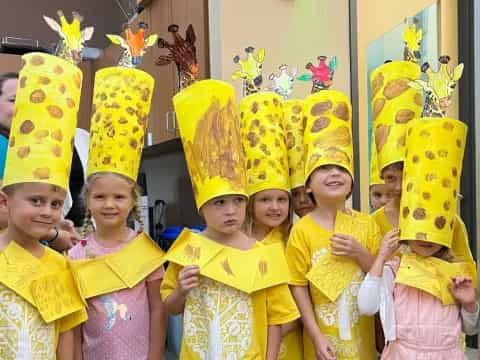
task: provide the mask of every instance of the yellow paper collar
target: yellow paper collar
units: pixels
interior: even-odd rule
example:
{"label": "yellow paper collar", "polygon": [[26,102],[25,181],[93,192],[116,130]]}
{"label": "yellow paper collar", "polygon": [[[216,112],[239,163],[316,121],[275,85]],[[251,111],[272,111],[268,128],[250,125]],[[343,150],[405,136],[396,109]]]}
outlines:
{"label": "yellow paper collar", "polygon": [[281,243],[265,245],[259,243],[250,250],[242,250],[222,245],[199,234],[192,233],[185,228],[165,256],[167,260],[182,266],[195,265],[200,266],[200,274],[249,294],[264,289],[278,285],[288,283],[290,275]]}
{"label": "yellow paper collar", "polygon": [[[64,267],[57,267],[53,264],[46,264],[13,241],[11,241],[7,247],[0,253],[0,282],[8,288],[13,291],[24,299],[37,309],[43,320],[47,323],[57,320],[78,311],[82,310],[85,306],[82,300],[70,269],[68,268],[66,258]],[[47,252],[42,256],[62,256],[45,247],[44,251]]]}
{"label": "yellow paper collar", "polygon": [[119,290],[133,287],[162,265],[165,262],[164,253],[152,239],[146,234],[142,232],[118,251],[91,259],[71,260],[71,267],[74,275],[78,283],[82,297],[86,299]]}
{"label": "yellow paper collar", "polygon": [[468,276],[471,278],[475,288],[477,287],[477,276],[476,265],[474,261],[462,262],[449,262],[433,257],[422,257],[414,253],[405,253],[401,259],[400,267],[397,272],[395,282],[401,284],[421,290],[439,299],[443,305],[451,305],[456,303],[451,293],[449,288],[452,282],[452,277],[459,276]]}

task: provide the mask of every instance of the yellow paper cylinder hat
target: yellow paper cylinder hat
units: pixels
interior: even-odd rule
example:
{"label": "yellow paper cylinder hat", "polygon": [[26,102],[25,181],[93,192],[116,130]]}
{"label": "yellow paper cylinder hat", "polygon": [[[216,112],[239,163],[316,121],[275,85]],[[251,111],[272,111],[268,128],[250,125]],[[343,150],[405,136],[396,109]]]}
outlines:
{"label": "yellow paper cylinder hat", "polygon": [[173,101],[179,125],[181,138],[198,209],[209,200],[219,196],[237,194],[247,196],[244,153],[242,147],[239,122],[235,100],[235,93],[232,85],[216,80],[203,80],[195,83],[174,96]]}
{"label": "yellow paper cylinder hat", "polygon": [[325,90],[309,95],[305,100],[305,104],[304,111],[307,118],[304,136],[304,139],[307,151],[305,167],[305,181],[307,181],[312,172],[319,167],[325,165],[337,165],[346,169],[353,178],[353,149],[351,129],[351,105],[347,96],[340,92],[333,90]]}
{"label": "yellow paper cylinder hat", "polygon": [[399,224],[402,240],[422,240],[438,244],[450,248],[452,244],[457,204],[457,195],[459,188],[467,130],[467,126],[458,120],[446,118],[422,118],[413,120],[409,125],[407,132],[406,151],[400,208],[401,214]]}
{"label": "yellow paper cylinder hat", "polygon": [[303,100],[294,99],[283,102],[286,140],[288,158],[290,182],[290,188],[294,189],[305,185],[305,158],[304,133],[306,121],[306,118],[304,114],[304,104]]}
{"label": "yellow paper cylinder hat", "polygon": [[87,176],[101,172],[115,172],[136,181],[138,173],[144,141],[144,136],[149,113],[154,85],[154,79],[148,74],[135,68],[119,67],[110,67],[98,70],[95,76],[90,134],[90,143]]}
{"label": "yellow paper cylinder hat", "polygon": [[243,146],[245,153],[247,176],[247,192],[249,196],[266,189],[278,189],[289,191],[288,161],[284,130],[283,98],[274,92],[258,92],[242,99],[239,104],[240,126]]}
{"label": "yellow paper cylinder hat", "polygon": [[19,83],[16,95],[15,113],[12,121],[3,182],[3,186],[27,182],[42,182],[68,189],[71,164],[73,153],[74,138],[82,84],[82,72],[77,66],[58,57],[42,53],[30,53],[22,56],[24,65],[19,75]]}
{"label": "yellow paper cylinder hat", "polygon": [[399,161],[404,161],[405,143],[405,134],[407,123],[411,120],[420,116],[422,110],[423,100],[423,95],[419,91],[409,87],[409,82],[420,78],[420,68],[416,63],[405,61],[394,61],[382,65],[373,71],[371,75],[371,103],[373,118],[373,133],[375,148],[377,155],[379,176],[385,167]]}

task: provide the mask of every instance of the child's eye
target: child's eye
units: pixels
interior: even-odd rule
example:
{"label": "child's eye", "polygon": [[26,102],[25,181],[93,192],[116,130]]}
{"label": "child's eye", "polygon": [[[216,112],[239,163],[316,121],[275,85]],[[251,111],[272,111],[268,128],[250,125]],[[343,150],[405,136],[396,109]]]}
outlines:
{"label": "child's eye", "polygon": [[224,204],[224,201],[222,200],[216,200],[214,203],[214,205],[220,206]]}
{"label": "child's eye", "polygon": [[41,200],[38,198],[31,198],[30,201],[34,206],[37,206],[41,204]]}
{"label": "child's eye", "polygon": [[53,207],[51,208],[58,209],[60,208],[63,207],[63,203],[60,201],[55,201],[53,202],[52,202],[51,206]]}

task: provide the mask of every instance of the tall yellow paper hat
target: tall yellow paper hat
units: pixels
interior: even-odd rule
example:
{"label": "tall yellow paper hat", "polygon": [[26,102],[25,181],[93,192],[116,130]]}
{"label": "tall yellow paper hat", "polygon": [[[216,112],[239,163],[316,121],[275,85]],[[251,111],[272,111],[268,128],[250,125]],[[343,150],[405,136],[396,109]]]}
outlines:
{"label": "tall yellow paper hat", "polygon": [[305,185],[305,157],[304,134],[306,119],[304,115],[304,104],[303,100],[293,99],[284,102],[284,117],[287,149],[289,168],[290,184],[290,188],[294,189]]}
{"label": "tall yellow paper hat", "polygon": [[15,114],[12,120],[3,186],[27,182],[40,182],[55,185],[67,190],[73,153],[74,138],[82,84],[82,72],[76,65],[55,56],[42,53],[29,53],[22,57],[24,65],[19,75],[19,84],[16,95]]}
{"label": "tall yellow paper hat", "polygon": [[198,209],[209,200],[219,196],[238,194],[247,196],[244,153],[242,147],[238,115],[236,109],[234,88],[229,84],[216,80],[203,80],[195,83],[174,96],[173,101],[179,125],[181,138]]}
{"label": "tall yellow paper hat", "polygon": [[305,181],[307,181],[312,172],[319,167],[325,165],[337,165],[346,169],[353,178],[353,149],[351,129],[351,105],[347,96],[340,92],[333,90],[325,90],[309,95],[305,100],[305,105],[304,109],[307,119],[304,136],[304,139],[307,150],[305,169]]}
{"label": "tall yellow paper hat", "polygon": [[247,192],[249,196],[266,189],[278,189],[289,191],[288,160],[284,134],[283,99],[277,94],[273,92],[258,92],[242,99],[239,104],[240,125],[243,147],[245,152],[247,176]]}
{"label": "tall yellow paper hat", "polygon": [[407,132],[406,151],[400,208],[401,214],[399,224],[402,240],[423,240],[442,245],[450,248],[452,244],[457,204],[457,195],[459,188],[467,130],[467,126],[458,120],[443,118],[422,118],[413,120],[409,125]]}
{"label": "tall yellow paper hat", "polygon": [[154,79],[148,74],[138,69],[122,67],[109,67],[96,71],[90,132],[90,144],[87,175],[102,172],[115,172],[136,181],[144,142],[144,135],[147,124],[154,84]]}
{"label": "tall yellow paper hat", "polygon": [[371,103],[373,118],[373,133],[375,149],[378,159],[379,176],[385,167],[394,163],[404,160],[405,144],[405,134],[407,123],[411,120],[420,116],[423,103],[423,96],[421,92],[410,87],[409,82],[420,78],[420,68],[416,63],[405,61],[394,61],[382,65],[373,71],[371,75]]}

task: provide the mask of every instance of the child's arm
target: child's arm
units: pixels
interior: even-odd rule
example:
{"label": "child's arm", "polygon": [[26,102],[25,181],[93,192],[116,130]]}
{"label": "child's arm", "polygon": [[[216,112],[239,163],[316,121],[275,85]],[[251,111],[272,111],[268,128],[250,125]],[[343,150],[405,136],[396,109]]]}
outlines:
{"label": "child's arm", "polygon": [[478,332],[479,310],[476,301],[476,293],[473,284],[472,279],[463,276],[453,277],[450,289],[453,296],[460,304],[461,308],[462,330],[468,335],[472,335]]}
{"label": "child's arm", "polygon": [[190,290],[191,290],[199,285],[199,267],[195,265],[185,266],[179,273],[178,278],[178,284],[174,291],[165,299],[165,306],[168,313],[173,315],[178,314],[183,312],[185,303],[186,297]]}
{"label": "child's arm", "polygon": [[282,338],[289,334],[291,332],[295,330],[300,327],[301,327],[301,319],[298,319],[291,322],[284,324],[282,324],[281,328],[281,332]]}
{"label": "child's arm", "polygon": [[268,325],[267,340],[267,349],[266,360],[277,360],[278,353],[280,348],[281,338],[282,338],[281,333],[281,325]]}
{"label": "child's arm", "polygon": [[166,337],[167,315],[165,307],[160,297],[160,287],[161,279],[157,279],[159,280],[147,281],[147,288],[150,313],[150,323],[149,346],[149,351],[148,360],[159,360],[163,358]]}
{"label": "child's arm", "polygon": [[74,330],[70,330],[59,334],[59,336],[56,354],[56,360],[74,360]]}
{"label": "child's arm", "polygon": [[344,234],[335,234],[330,238],[331,242],[332,254],[338,256],[345,256],[350,258],[354,260],[360,267],[364,273],[369,271],[374,261],[374,256],[363,246],[356,239],[351,236]]}
{"label": "child's arm", "polygon": [[82,325],[79,325],[73,329],[74,339],[74,360],[83,360],[82,345]]}
{"label": "child's arm", "polygon": [[336,358],[334,348],[326,337],[321,333],[314,316],[313,308],[309,292],[307,286],[290,286],[294,299],[301,314],[301,318],[305,329],[311,339],[314,346],[317,358],[328,360],[333,360]]}

